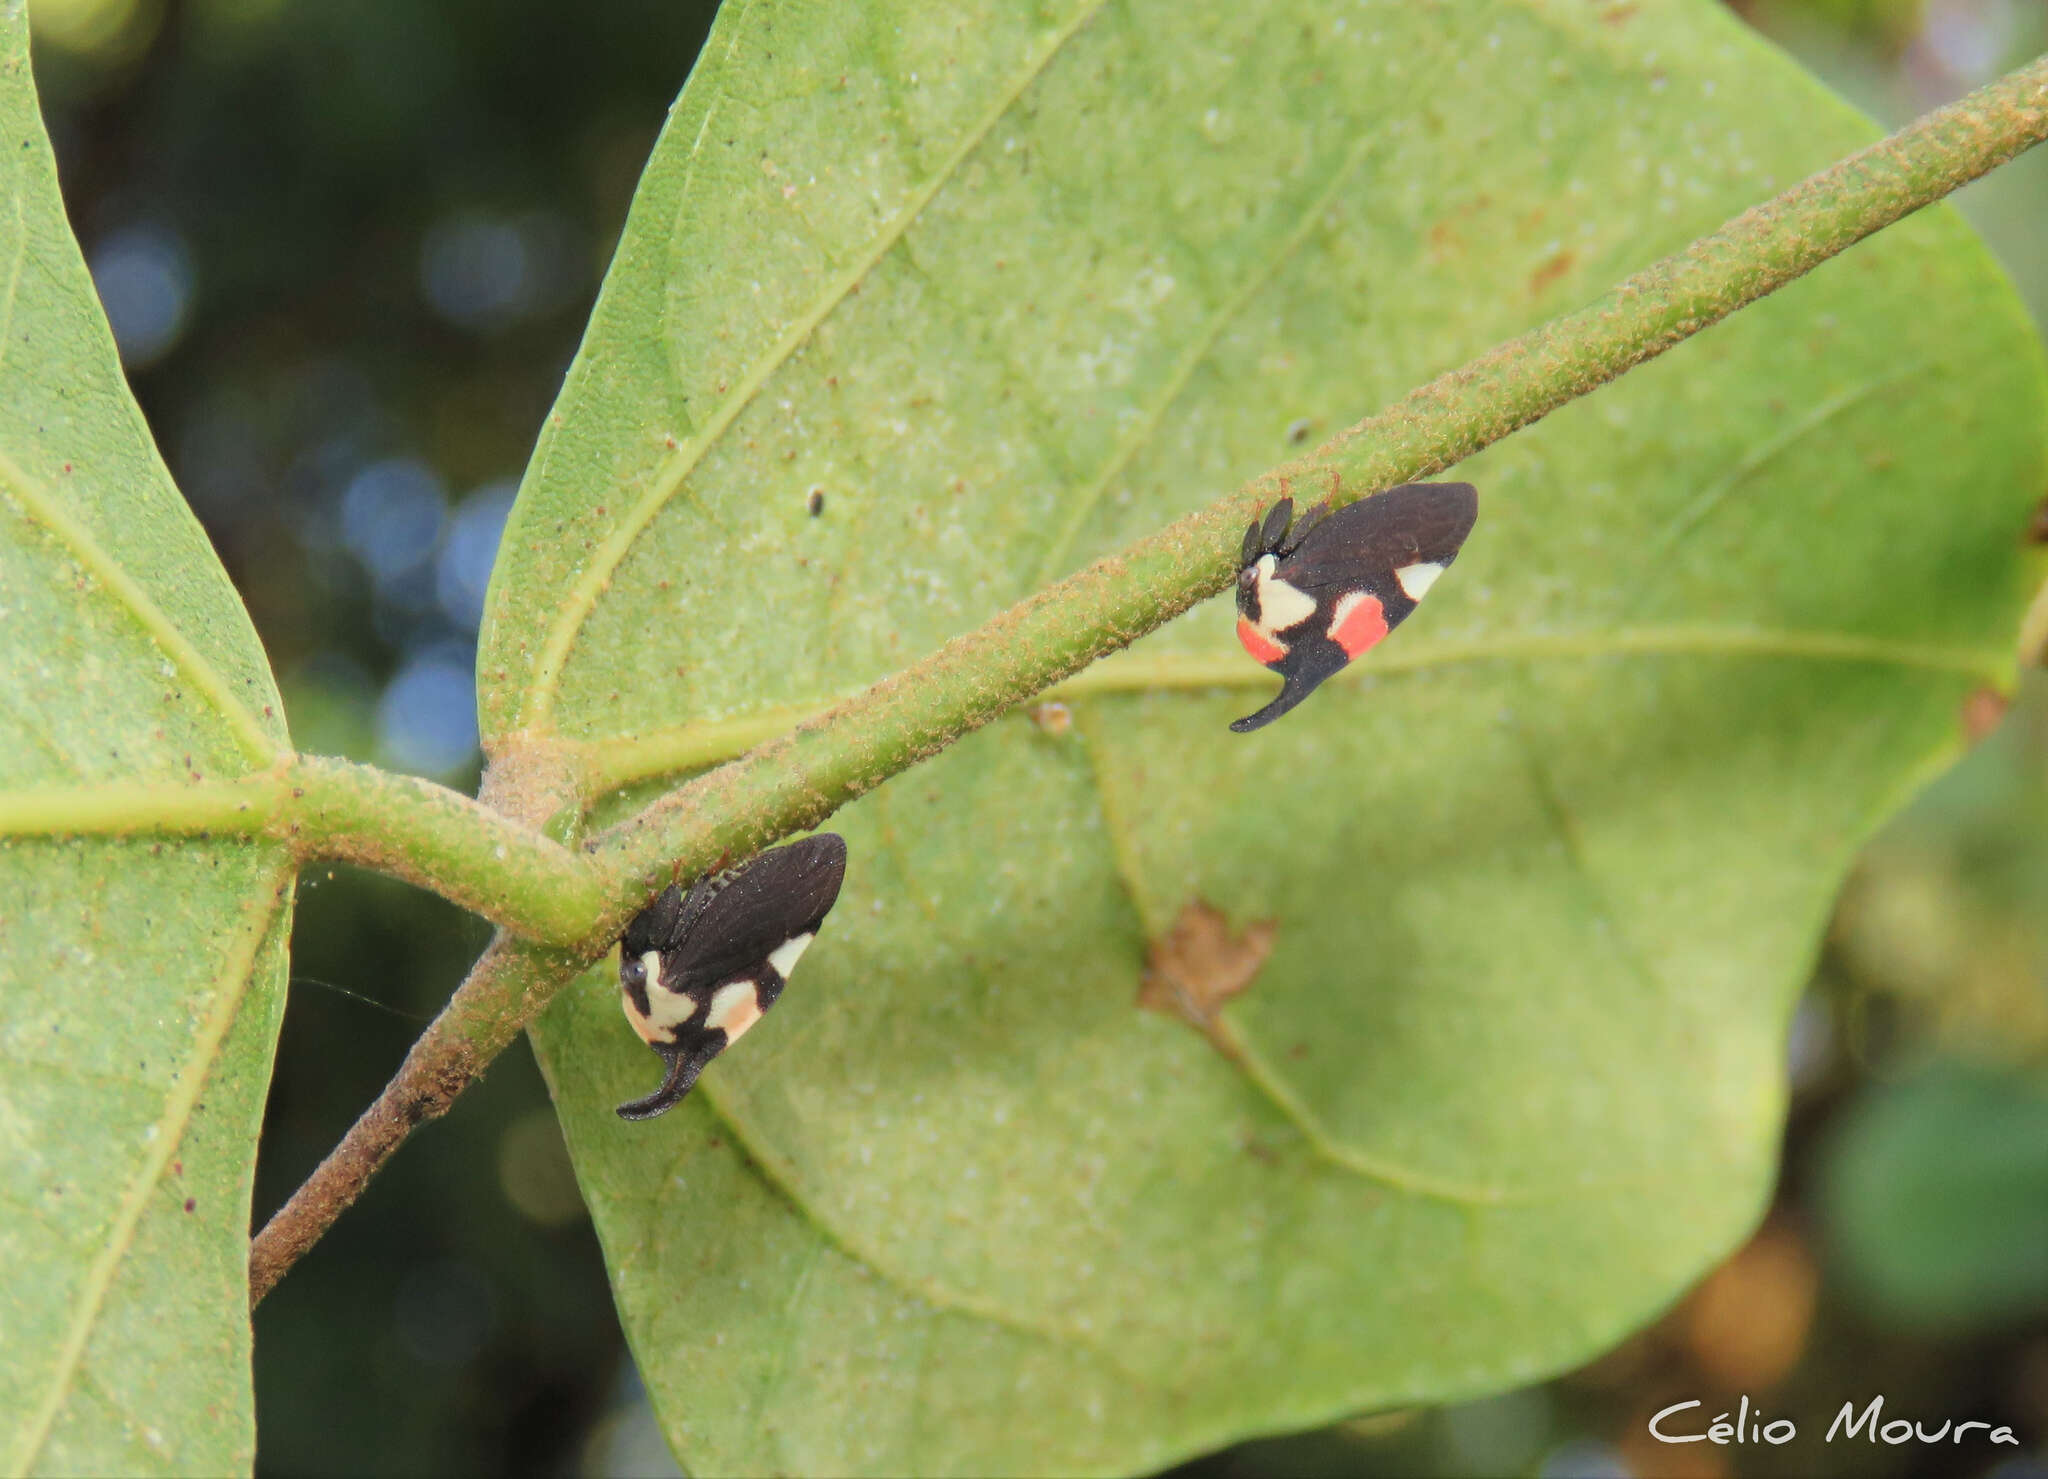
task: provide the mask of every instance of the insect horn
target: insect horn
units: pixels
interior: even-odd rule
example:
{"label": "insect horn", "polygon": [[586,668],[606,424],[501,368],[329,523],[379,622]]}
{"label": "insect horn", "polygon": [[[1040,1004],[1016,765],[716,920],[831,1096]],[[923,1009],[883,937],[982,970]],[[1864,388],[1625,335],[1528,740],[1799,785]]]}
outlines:
{"label": "insect horn", "polygon": [[1293,503],[1291,497],[1283,497],[1274,504],[1267,514],[1264,523],[1261,548],[1268,551],[1277,550],[1292,521],[1293,513]]}
{"label": "insect horn", "polygon": [[1254,519],[1249,524],[1243,541],[1239,563],[1241,567],[1249,565],[1263,552],[1260,542],[1261,534],[1260,520]]}
{"label": "insect horn", "polygon": [[668,1070],[663,1082],[656,1092],[644,1098],[619,1105],[616,1111],[620,1118],[629,1121],[647,1120],[662,1114],[686,1096],[708,1061],[681,1049],[667,1051],[657,1050],[667,1060]]}
{"label": "insect horn", "polygon": [[1229,726],[1233,732],[1246,733],[1263,727],[1281,717],[1299,704],[1326,679],[1342,669],[1349,662],[1342,649],[1334,644],[1327,644],[1327,652],[1314,648],[1303,649],[1301,659],[1293,666],[1283,670],[1283,688],[1275,699],[1259,711],[1234,721]]}

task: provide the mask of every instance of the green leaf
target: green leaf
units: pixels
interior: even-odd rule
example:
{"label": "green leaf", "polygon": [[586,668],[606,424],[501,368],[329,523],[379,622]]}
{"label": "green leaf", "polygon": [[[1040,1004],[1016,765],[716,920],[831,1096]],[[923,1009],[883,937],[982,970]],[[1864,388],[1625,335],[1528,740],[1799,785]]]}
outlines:
{"label": "green leaf", "polygon": [[51,818],[254,772],[289,752],[279,701],[253,629],[201,530],[173,486],[126,385],[86,267],[66,224],[30,75],[24,7],[0,4],[0,347],[0,621],[0,1139],[0,1473],[226,1473],[253,1463],[246,1264],[254,1147],[285,978],[291,859],[271,843],[6,835],[53,829]]}
{"label": "green leaf", "polygon": [[[1271,731],[1228,734],[1276,682],[1235,651],[1228,608],[1209,604],[1067,686],[1073,727],[1012,717],[833,818],[852,851],[847,891],[784,1004],[666,1120],[626,1126],[609,1111],[658,1077],[598,970],[561,996],[537,1033],[640,1364],[680,1457],[704,1471],[1131,1471],[1254,1432],[1502,1389],[1585,1359],[1648,1318],[1746,1233],[1769,1188],[1783,1107],[1783,1029],[1834,889],[1858,840],[1954,747],[1962,698],[2003,678],[2033,573],[2018,538],[2044,475],[2042,357],[2005,283],[1954,216],[1922,215],[1459,470],[1482,488],[1481,522],[1458,564],[1398,638]],[[537,741],[707,759],[892,670],[1055,577],[1169,520],[1505,337],[1560,312],[1870,136],[1867,129],[1714,6],[1062,4],[728,6],[671,119],[509,528],[479,658],[485,731],[501,754]],[[1147,948],[1195,901],[1278,926],[1270,959],[1208,1037],[1135,1005]]]}
{"label": "green leaf", "polygon": [[2048,1094],[2039,1080],[1942,1064],[1909,1082],[1874,1090],[1853,1106],[1826,1150],[1822,1171],[1823,1202],[1835,1261],[1864,1306],[1908,1327],[1955,1331],[2018,1324],[2048,1308],[2048,1245],[2040,1231],[2048,1222]]}

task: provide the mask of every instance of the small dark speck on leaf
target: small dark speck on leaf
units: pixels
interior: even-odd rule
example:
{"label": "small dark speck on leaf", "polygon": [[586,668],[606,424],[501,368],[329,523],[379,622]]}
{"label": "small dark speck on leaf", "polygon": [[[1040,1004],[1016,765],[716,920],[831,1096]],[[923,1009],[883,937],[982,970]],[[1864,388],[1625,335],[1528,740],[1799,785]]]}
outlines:
{"label": "small dark speck on leaf", "polygon": [[195,1211],[196,1207],[196,1200],[188,1197],[183,1204],[183,1210],[189,1214]]}
{"label": "small dark speck on leaf", "polygon": [[1286,439],[1290,444],[1299,445],[1307,440],[1313,429],[1314,423],[1310,418],[1299,418],[1290,423],[1286,430]]}
{"label": "small dark speck on leaf", "polygon": [[822,514],[825,504],[825,496],[822,488],[814,486],[809,490],[806,503],[809,515],[814,518],[818,517]]}

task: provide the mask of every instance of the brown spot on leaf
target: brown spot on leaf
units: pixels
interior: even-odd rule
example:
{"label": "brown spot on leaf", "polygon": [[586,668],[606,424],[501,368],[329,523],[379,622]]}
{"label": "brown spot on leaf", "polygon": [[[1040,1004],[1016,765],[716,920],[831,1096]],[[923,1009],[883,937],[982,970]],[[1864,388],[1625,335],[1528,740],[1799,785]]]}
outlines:
{"label": "brown spot on leaf", "polygon": [[1226,1057],[1240,1056],[1235,1036],[1217,1016],[1224,1005],[1251,985],[1271,951],[1277,930],[1277,920],[1256,921],[1234,935],[1223,913],[1199,898],[1187,903],[1167,935],[1151,944],[1138,997],[1138,1006],[1179,1018],[1203,1033]]}
{"label": "brown spot on leaf", "polygon": [[2048,500],[2044,500],[2041,504],[2037,505],[2030,519],[2027,534],[2028,542],[2039,544],[2048,544]]}
{"label": "brown spot on leaf", "polygon": [[1576,263],[1576,253],[1567,249],[1555,253],[1532,273],[1529,282],[1529,290],[1532,296],[1539,295],[1566,275]]}
{"label": "brown spot on leaf", "polygon": [[1072,711],[1066,704],[1056,701],[1046,701],[1029,707],[1025,712],[1038,729],[1050,735],[1061,735],[1070,731],[1073,723]]}
{"label": "brown spot on leaf", "polygon": [[1960,721],[1966,739],[1973,745],[1981,742],[1997,727],[2011,704],[2006,695],[1989,686],[1980,686],[1966,696],[1961,706]]}

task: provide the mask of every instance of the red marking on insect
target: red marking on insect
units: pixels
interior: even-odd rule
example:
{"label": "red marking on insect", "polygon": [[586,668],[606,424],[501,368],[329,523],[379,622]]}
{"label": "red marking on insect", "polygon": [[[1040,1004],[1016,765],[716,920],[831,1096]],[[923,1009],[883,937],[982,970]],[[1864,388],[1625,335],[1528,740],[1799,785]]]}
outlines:
{"label": "red marking on insect", "polygon": [[1355,659],[1387,636],[1389,628],[1385,620],[1382,604],[1376,597],[1365,595],[1354,608],[1332,632],[1331,636],[1351,659]]}
{"label": "red marking on insect", "polygon": [[1237,632],[1241,643],[1250,656],[1263,665],[1269,666],[1285,657],[1287,649],[1272,642],[1247,618],[1240,617],[1237,626]]}

